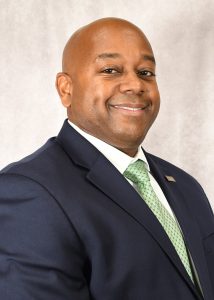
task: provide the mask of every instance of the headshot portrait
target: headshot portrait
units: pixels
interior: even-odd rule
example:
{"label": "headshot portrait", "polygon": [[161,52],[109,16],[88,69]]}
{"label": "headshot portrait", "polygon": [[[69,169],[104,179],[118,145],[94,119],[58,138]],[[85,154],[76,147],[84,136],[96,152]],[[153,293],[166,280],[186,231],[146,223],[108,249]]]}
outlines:
{"label": "headshot portrait", "polygon": [[213,56],[214,38],[213,19],[214,3],[210,1],[181,1],[146,1],[123,4],[88,1],[87,3],[63,0],[59,3],[30,1],[20,6],[2,1],[1,7],[1,33],[3,42],[1,48],[1,96],[2,118],[0,122],[0,132],[2,140],[0,155],[0,293],[2,300],[151,300],[167,299],[180,300],[214,300],[214,194],[212,181],[214,140],[213,131],[213,98],[214,60]]}

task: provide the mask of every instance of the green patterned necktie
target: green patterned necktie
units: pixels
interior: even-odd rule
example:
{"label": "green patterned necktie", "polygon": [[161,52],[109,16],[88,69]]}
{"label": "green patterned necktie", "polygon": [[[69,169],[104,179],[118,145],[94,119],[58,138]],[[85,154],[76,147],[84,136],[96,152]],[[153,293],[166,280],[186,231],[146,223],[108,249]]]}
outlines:
{"label": "green patterned necktie", "polygon": [[137,188],[139,193],[156,217],[164,229],[172,243],[180,258],[186,270],[193,282],[194,282],[189,260],[186,247],[179,226],[158,198],[154,191],[150,182],[149,175],[145,164],[142,160],[138,160],[128,166],[124,173],[124,176],[135,184]]}

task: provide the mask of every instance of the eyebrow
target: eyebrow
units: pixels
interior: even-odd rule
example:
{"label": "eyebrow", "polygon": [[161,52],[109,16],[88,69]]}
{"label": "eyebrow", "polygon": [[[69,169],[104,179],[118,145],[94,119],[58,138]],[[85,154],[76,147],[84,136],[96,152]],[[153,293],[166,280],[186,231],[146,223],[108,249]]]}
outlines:
{"label": "eyebrow", "polygon": [[155,65],[156,63],[155,59],[153,55],[142,55],[142,57],[144,60],[148,60],[154,63]]}
{"label": "eyebrow", "polygon": [[[96,60],[101,59],[105,60],[106,59],[111,58],[115,59],[117,58],[121,58],[122,56],[121,54],[117,53],[103,53],[99,54],[96,58]],[[143,54],[142,57],[142,59],[148,61],[146,60],[153,62],[155,65],[156,63],[155,59],[153,55],[145,54]]]}
{"label": "eyebrow", "polygon": [[119,58],[122,56],[118,53],[103,53],[99,54],[96,58],[96,60],[99,59],[115,58]]}

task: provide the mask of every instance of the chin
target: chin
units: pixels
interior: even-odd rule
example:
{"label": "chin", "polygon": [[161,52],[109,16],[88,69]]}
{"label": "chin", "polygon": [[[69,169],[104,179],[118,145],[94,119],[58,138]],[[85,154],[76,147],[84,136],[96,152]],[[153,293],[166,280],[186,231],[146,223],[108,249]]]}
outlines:
{"label": "chin", "polygon": [[121,137],[123,141],[124,140],[127,144],[133,145],[137,145],[136,144],[140,145],[144,139],[146,135],[147,131],[145,132],[146,131],[140,132],[136,132],[138,131],[134,130],[130,132],[125,132],[123,136]]}
{"label": "chin", "polygon": [[117,136],[117,140],[116,138],[115,140],[114,146],[119,149],[137,149],[142,143],[144,139],[146,134],[137,135],[129,134],[126,131],[126,134],[120,135],[122,134],[118,135],[115,135],[115,137]]}

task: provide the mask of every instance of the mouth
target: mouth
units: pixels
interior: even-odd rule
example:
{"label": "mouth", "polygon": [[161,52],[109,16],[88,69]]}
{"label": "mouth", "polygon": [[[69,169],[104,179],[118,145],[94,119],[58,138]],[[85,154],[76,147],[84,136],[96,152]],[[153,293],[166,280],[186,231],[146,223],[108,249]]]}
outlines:
{"label": "mouth", "polygon": [[125,111],[128,113],[139,113],[149,108],[150,108],[151,105],[149,104],[144,105],[140,104],[127,105],[125,104],[121,104],[119,105],[109,105],[113,108],[118,110]]}

